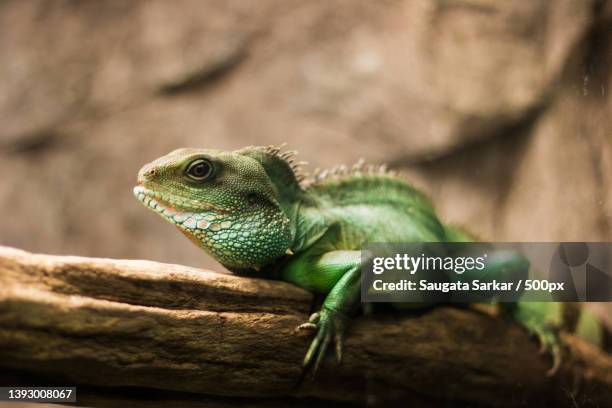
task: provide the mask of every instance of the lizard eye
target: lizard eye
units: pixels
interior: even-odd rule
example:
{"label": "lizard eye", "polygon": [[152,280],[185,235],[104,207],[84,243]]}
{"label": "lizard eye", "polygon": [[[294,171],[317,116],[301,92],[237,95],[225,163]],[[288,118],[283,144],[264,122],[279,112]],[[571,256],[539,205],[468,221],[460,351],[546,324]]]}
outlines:
{"label": "lizard eye", "polygon": [[197,181],[202,181],[208,178],[212,174],[213,168],[212,164],[208,160],[204,159],[196,159],[189,164],[185,170],[185,174],[190,178]]}

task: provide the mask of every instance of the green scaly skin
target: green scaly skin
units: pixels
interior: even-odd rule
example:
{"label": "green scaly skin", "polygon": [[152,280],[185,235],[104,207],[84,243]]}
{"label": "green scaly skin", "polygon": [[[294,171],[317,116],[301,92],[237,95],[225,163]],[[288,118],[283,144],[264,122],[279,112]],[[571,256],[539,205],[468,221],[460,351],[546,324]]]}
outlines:
{"label": "green scaly skin", "polygon": [[[297,165],[293,164],[291,152],[281,153],[279,147],[249,147],[233,152],[198,149],[178,149],[146,165],[140,170],[134,194],[145,205],[173,224],[196,244],[230,270],[236,273],[290,282],[312,292],[326,295],[321,310],[297,329],[317,331],[304,360],[304,365],[316,372],[329,346],[334,344],[337,358],[341,362],[343,337],[350,318],[360,304],[361,246],[366,242],[423,242],[470,241],[474,238],[459,230],[442,224],[428,199],[402,179],[380,167],[356,165],[350,171],[339,167],[330,176],[320,175],[313,181],[303,182]],[[507,312],[541,340],[543,346],[553,351],[557,368],[560,354],[558,335],[549,322],[547,313],[525,312],[520,303],[507,308]],[[488,279],[500,278],[500,273],[526,273],[529,264],[520,255],[514,254],[483,274]],[[410,304],[410,307],[430,306],[426,304]]]}

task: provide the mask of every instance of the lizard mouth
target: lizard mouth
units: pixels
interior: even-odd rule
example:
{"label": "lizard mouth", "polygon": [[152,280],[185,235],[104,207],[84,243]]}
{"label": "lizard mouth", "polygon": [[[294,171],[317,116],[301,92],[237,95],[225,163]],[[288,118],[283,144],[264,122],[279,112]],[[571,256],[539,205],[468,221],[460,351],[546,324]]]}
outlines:
{"label": "lizard mouth", "polygon": [[[183,226],[187,228],[196,228],[196,222],[198,228],[203,229],[210,224],[202,219],[204,213],[212,213],[214,214],[225,213],[214,206],[209,204],[179,197],[169,198],[158,192],[139,185],[133,188],[133,195],[148,208],[157,213],[172,223],[178,226]],[[218,217],[210,216],[206,217],[210,221]],[[201,218],[202,220],[198,223]]]}

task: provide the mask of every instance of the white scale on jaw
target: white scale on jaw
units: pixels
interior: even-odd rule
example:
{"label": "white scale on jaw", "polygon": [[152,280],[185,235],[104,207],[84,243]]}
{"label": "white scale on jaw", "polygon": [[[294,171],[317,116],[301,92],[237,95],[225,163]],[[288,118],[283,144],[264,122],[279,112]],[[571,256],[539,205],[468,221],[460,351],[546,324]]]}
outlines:
{"label": "white scale on jaw", "polygon": [[209,223],[214,219],[203,219],[214,217],[210,215],[206,216],[198,213],[188,212],[178,212],[170,206],[166,205],[150,196],[156,193],[139,186],[134,188],[134,193],[138,199],[151,209],[167,218],[170,218],[175,224],[179,224],[186,228],[204,230],[208,229],[213,224]]}

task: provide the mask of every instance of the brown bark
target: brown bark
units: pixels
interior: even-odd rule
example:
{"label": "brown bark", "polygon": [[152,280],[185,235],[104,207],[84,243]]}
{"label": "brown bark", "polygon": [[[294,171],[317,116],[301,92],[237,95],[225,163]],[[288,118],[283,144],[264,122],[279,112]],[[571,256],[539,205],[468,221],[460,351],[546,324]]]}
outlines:
{"label": "brown bark", "polygon": [[[551,379],[545,375],[551,363],[549,356],[538,354],[538,346],[520,327],[490,314],[470,309],[439,307],[417,315],[380,314],[355,319],[347,336],[344,365],[338,367],[330,358],[314,381],[306,379],[299,385],[302,359],[310,338],[295,335],[293,329],[308,317],[312,295],[289,284],[216,273],[183,266],[136,261],[38,255],[0,246],[0,367],[85,386],[145,387],[170,394],[173,401],[186,392],[216,396],[248,397],[254,405],[261,398],[311,397],[321,401],[442,404],[446,401],[507,407],[545,401],[568,404],[586,399],[601,406],[612,406],[612,357],[566,334],[568,353],[561,371]],[[119,388],[106,389],[106,401],[114,399],[107,396]]]}

